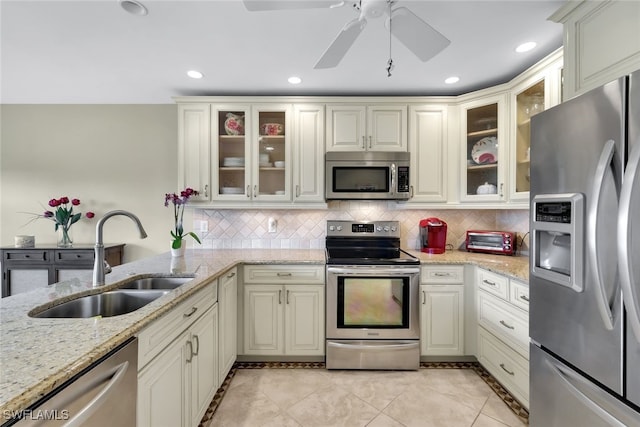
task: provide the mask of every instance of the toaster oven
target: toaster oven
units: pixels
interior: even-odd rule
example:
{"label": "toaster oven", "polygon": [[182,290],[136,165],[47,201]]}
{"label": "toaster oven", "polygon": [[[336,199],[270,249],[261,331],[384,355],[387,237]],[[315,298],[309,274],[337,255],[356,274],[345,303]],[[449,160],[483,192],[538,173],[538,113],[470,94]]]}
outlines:
{"label": "toaster oven", "polygon": [[467,251],[475,252],[510,255],[515,255],[516,251],[517,241],[516,233],[505,231],[471,230],[466,232],[466,239],[465,246]]}

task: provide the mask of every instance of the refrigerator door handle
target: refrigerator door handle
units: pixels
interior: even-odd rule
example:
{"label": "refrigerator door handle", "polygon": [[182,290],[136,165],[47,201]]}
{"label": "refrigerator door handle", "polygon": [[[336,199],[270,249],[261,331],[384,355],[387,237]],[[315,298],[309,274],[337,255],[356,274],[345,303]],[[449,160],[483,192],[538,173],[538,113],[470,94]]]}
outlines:
{"label": "refrigerator door handle", "polygon": [[634,189],[640,188],[640,182],[636,182],[640,176],[639,170],[640,160],[640,143],[636,143],[629,156],[626,169],[623,179],[623,184],[620,197],[620,202],[618,224],[618,261],[620,272],[620,279],[625,306],[630,324],[636,339],[640,342],[640,305],[638,299],[638,283],[635,283],[633,267],[630,263],[632,257],[637,257],[637,254],[632,254],[632,235],[631,212],[633,208],[633,203]]}
{"label": "refrigerator door handle", "polygon": [[594,385],[584,379],[579,377],[563,367],[556,364],[546,359],[546,362],[549,366],[558,376],[571,393],[581,402],[594,413],[597,415],[609,425],[613,427],[627,427],[627,425],[619,420],[600,406],[579,389],[580,385],[584,388],[591,388],[590,392],[597,393],[605,393],[594,387]]}
{"label": "refrigerator door handle", "polygon": [[597,307],[606,329],[613,330],[614,324],[612,311],[607,299],[605,288],[602,279],[598,259],[597,241],[596,241],[598,222],[597,214],[600,202],[605,176],[610,167],[615,151],[615,141],[609,139],[605,144],[601,153],[595,172],[593,194],[589,210],[592,214],[588,220],[588,234],[594,237],[587,240],[587,251],[594,277],[596,300]]}

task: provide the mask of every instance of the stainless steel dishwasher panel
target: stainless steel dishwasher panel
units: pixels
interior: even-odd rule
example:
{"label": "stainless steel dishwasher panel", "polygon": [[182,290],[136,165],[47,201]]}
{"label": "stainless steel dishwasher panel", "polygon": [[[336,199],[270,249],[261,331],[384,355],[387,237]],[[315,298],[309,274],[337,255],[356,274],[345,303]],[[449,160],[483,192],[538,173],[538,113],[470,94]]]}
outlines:
{"label": "stainless steel dishwasher panel", "polygon": [[37,403],[31,408],[20,413],[22,417],[18,422],[10,421],[2,426],[14,425],[21,427],[29,426],[102,427],[136,427],[137,377],[137,363],[138,341],[134,338],[113,351]]}

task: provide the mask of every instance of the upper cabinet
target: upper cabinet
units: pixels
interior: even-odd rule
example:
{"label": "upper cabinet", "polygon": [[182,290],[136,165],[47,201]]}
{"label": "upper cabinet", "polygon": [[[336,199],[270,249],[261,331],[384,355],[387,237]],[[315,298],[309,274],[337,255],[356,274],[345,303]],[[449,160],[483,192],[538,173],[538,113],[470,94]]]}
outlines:
{"label": "upper cabinet", "polygon": [[506,94],[502,93],[494,95],[488,95],[460,105],[462,137],[462,151],[460,200],[464,202],[501,202],[506,200],[506,162],[508,146],[506,127],[507,119]]}
{"label": "upper cabinet", "polygon": [[564,25],[564,65],[565,65],[563,98],[566,100],[597,87],[640,68],[640,2],[636,1],[569,1],[553,15],[549,19]]}
{"label": "upper cabinet", "polygon": [[326,110],[327,114],[326,127],[326,151],[407,151],[407,105],[349,105],[327,105]]}
{"label": "upper cabinet", "polygon": [[189,104],[178,104],[178,188],[183,189],[189,186],[199,192],[199,196],[194,196],[192,201],[210,201],[210,131],[211,109],[208,104],[190,103]]}
{"label": "upper cabinet", "polygon": [[241,105],[212,105],[212,200],[229,201],[291,201],[290,171],[291,163],[290,141],[291,123],[291,104]]}
{"label": "upper cabinet", "polygon": [[325,109],[324,104],[295,104],[294,109],[295,130],[293,142],[293,202],[298,204],[305,203],[325,203],[324,178],[325,171],[324,164],[325,139],[324,141]]}

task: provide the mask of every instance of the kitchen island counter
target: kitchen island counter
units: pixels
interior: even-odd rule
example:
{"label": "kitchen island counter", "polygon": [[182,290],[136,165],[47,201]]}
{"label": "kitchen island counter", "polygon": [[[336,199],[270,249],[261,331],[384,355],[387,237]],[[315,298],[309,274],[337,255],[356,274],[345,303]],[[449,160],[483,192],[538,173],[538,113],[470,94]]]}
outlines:
{"label": "kitchen island counter", "polygon": [[[263,264],[325,264],[325,249],[245,249],[215,250],[197,249],[188,250],[185,257],[173,258],[167,253],[115,267],[106,277],[106,284],[100,289],[92,289],[90,270],[76,278],[32,291],[0,299],[0,417],[0,424],[7,421],[73,377],[184,300],[233,267],[242,263]],[[135,276],[164,275],[168,274],[193,276],[194,280],[174,290],[136,311],[117,317],[81,319],[49,319],[29,317],[28,313],[37,307],[43,308],[63,299],[72,299],[80,295],[96,293],[118,287],[122,282]],[[459,251],[449,251],[441,255],[430,255],[415,251],[409,251],[420,259],[422,264],[472,264],[524,280],[528,280],[528,257],[510,257],[475,254]]]}

